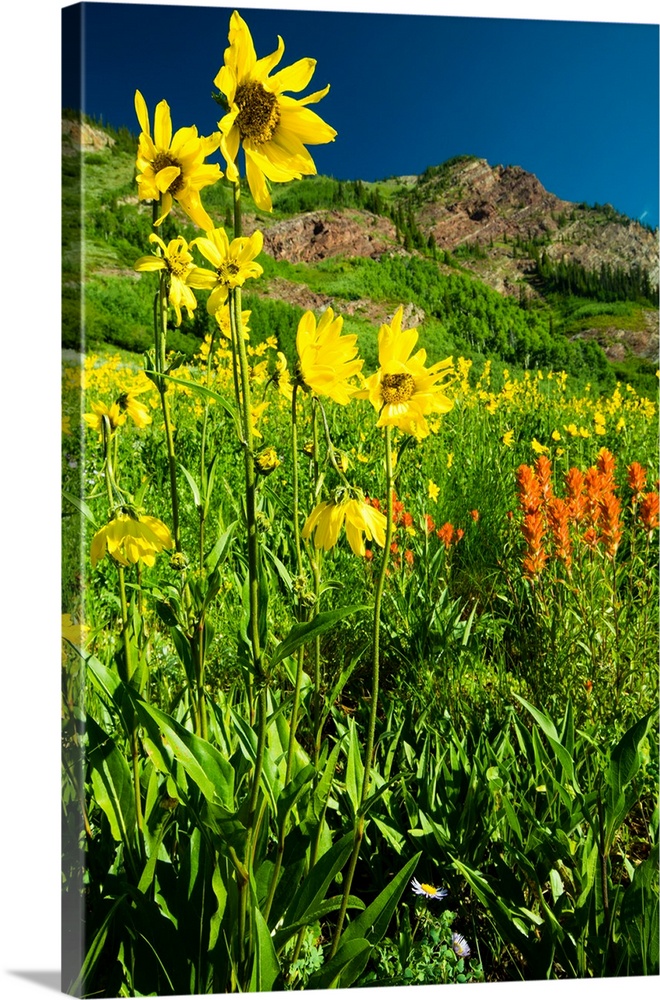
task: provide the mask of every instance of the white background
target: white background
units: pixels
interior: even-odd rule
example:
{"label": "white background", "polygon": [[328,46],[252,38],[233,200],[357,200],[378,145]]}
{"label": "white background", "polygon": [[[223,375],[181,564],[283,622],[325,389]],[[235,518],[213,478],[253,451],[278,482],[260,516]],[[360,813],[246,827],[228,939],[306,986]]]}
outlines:
{"label": "white background", "polygon": [[[59,630],[59,440],[60,436],[59,377],[59,276],[60,2],[53,0],[11,0],[3,6],[0,103],[1,145],[0,229],[4,250],[0,258],[0,359],[0,611],[0,668],[2,678],[0,712],[0,818],[3,926],[0,935],[0,977],[2,998],[42,998],[59,989]],[[610,5],[600,0],[436,0],[364,0],[356,2],[273,0],[266,3],[245,2],[238,9],[257,7],[297,9],[622,21],[658,23],[658,8],[649,0],[634,0]],[[655,995],[658,980],[642,979],[577,983],[489,985],[488,997],[534,997],[595,999],[602,991],[634,992],[637,1000]],[[443,995],[459,989],[462,997],[482,995],[483,987],[444,987]],[[422,1000],[436,994],[435,987],[418,987],[413,996]]]}

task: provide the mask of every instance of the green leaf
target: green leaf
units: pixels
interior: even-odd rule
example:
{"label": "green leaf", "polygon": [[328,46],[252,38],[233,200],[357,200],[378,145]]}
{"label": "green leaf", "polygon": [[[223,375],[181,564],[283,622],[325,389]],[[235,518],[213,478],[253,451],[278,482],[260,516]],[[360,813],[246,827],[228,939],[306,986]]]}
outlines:
{"label": "green leaf", "polygon": [[98,725],[92,717],[87,715],[88,759],[91,766],[91,775],[94,797],[108,819],[112,836],[117,841],[122,841],[130,848],[133,842],[135,830],[135,802],[132,777],[124,755],[119,751],[114,742]]}
{"label": "green leaf", "polygon": [[[180,386],[200,395],[214,400],[225,410],[238,426],[237,416],[235,410],[223,396],[207,387],[193,381],[180,379],[166,374],[159,376],[174,384]],[[156,375],[158,378],[158,373],[146,371],[146,375]]]}
{"label": "green leaf", "polygon": [[317,613],[311,621],[294,625],[288,635],[276,648],[270,661],[270,665],[274,666],[285,658],[291,655],[302,645],[325,632],[338,622],[358,612],[369,610],[368,606],[358,605],[337,610]]}
{"label": "green leaf", "polygon": [[357,816],[360,806],[364,769],[361,758],[361,749],[357,726],[354,720],[349,718],[348,723],[349,734],[346,770],[346,788],[353,811],[353,819]]}
{"label": "green leaf", "polygon": [[224,560],[228,551],[229,545],[238,525],[238,521],[234,520],[229,525],[225,531],[220,535],[205,560],[205,566],[208,572],[213,572]]}
{"label": "green leaf", "polygon": [[187,480],[192,492],[195,505],[199,511],[203,505],[199,487],[192,475],[181,463],[178,463]]}
{"label": "green leaf", "polygon": [[624,735],[615,748],[611,751],[607,780],[613,798],[617,798],[639,769],[641,762],[639,750],[641,744],[645,738],[652,720],[657,713],[657,709],[654,709],[631,727]]}
{"label": "green leaf", "polygon": [[553,900],[555,903],[565,891],[563,882],[557,870],[553,868],[550,871],[550,884]]}
{"label": "green leaf", "polygon": [[[323,918],[329,913],[339,909],[343,898],[340,894],[324,900],[315,911],[306,913],[304,917],[294,923],[283,927],[274,934],[273,940],[277,951],[299,930],[305,926],[310,925]],[[347,903],[348,908],[364,910],[366,905],[357,897],[349,895]]]}
{"label": "green leaf", "polygon": [[82,499],[71,494],[66,491],[62,491],[62,496],[90,521],[91,524],[96,528],[98,527],[97,523],[87,503]]}
{"label": "green leaf", "polygon": [[253,910],[253,919],[256,930],[256,935],[254,939],[254,960],[249,990],[253,992],[272,991],[281,975],[279,963],[271,935],[266,921],[256,906]]}
{"label": "green leaf", "polygon": [[78,977],[67,989],[71,996],[87,996],[86,984],[90,982],[93,973],[99,960],[103,957],[105,942],[117,912],[128,898],[127,894],[123,894],[114,901],[87,951],[82,968]]}
{"label": "green leaf", "polygon": [[595,842],[589,852],[585,845],[582,861],[581,884],[582,890],[576,904],[576,910],[581,908],[585,903],[594,885],[596,875],[598,856],[598,844]]}
{"label": "green leaf", "polygon": [[[232,709],[231,714],[232,723],[244,755],[252,765],[256,766],[258,735],[241,716]],[[262,777],[263,786],[269,798],[273,813],[277,813],[277,802],[281,786],[278,777],[277,767],[272,760],[270,754],[266,753],[263,760]]]}
{"label": "green leaf", "polygon": [[396,907],[408,883],[414,872],[422,852],[418,852],[399,872],[373,902],[356,920],[351,922],[340,939],[340,945],[355,939],[366,939],[372,944],[377,944],[385,934]]}
{"label": "green leaf", "polygon": [[[209,802],[219,802],[229,810],[234,811],[234,770],[230,763],[218,750],[205,740],[194,735],[165,713],[153,706],[132,695],[135,710],[141,723],[147,730],[156,753],[163,744],[171,750],[173,755]],[[171,773],[171,767],[168,759],[161,754],[161,764],[164,770]]]}
{"label": "green leaf", "polygon": [[286,914],[286,923],[294,923],[300,921],[306,922],[309,914],[315,911],[324,897],[329,885],[349,857],[353,844],[353,832],[348,832],[320,858],[312,869],[296,894]]}
{"label": "green leaf", "polygon": [[368,940],[358,938],[347,942],[340,946],[336,955],[323,965],[324,966],[309,978],[306,989],[327,989],[341,987],[345,988],[351,985],[364,969],[372,949],[372,945]]}
{"label": "green leaf", "polygon": [[228,895],[221,872],[220,865],[216,864],[213,871],[212,880],[212,889],[217,901],[217,908],[210,918],[208,951],[212,951],[217,942],[223,917],[225,911]]}
{"label": "green leaf", "polygon": [[559,743],[559,737],[554,723],[545,715],[533,706],[522,697],[514,692],[512,692],[514,697],[527,709],[536,721],[544,733],[554,741]]}
{"label": "green leaf", "polygon": [[548,736],[548,740],[554,751],[559,761],[565,776],[570,783],[575,785],[574,763],[572,757],[559,741]]}

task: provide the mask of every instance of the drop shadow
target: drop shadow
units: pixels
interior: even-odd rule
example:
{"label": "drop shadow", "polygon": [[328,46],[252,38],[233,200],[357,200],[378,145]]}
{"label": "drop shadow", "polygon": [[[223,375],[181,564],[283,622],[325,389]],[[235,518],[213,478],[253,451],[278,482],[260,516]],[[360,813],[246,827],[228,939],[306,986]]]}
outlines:
{"label": "drop shadow", "polygon": [[61,992],[61,970],[16,970],[8,969],[7,972],[11,975],[25,979],[52,991]]}

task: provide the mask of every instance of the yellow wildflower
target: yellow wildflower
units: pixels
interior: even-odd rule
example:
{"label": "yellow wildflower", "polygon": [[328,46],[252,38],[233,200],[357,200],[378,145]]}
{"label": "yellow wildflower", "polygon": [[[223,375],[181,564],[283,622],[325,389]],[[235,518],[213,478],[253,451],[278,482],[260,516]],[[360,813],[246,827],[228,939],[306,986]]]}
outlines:
{"label": "yellow wildflower", "polygon": [[453,466],[454,456],[453,452],[449,452],[451,453],[447,453],[447,469],[449,469]]}
{"label": "yellow wildflower", "polygon": [[190,320],[198,303],[186,280],[195,266],[186,240],[182,237],[178,237],[167,244],[157,235],[152,233],[149,237],[150,242],[159,244],[163,255],[155,254],[141,257],[134,263],[134,269],[139,272],[164,270],[168,272],[169,291],[168,300],[176,315],[176,327],[180,326],[182,320],[181,307],[185,307]]}
{"label": "yellow wildflower", "polygon": [[556,441],[560,441],[561,440],[561,436],[560,432],[556,429],[554,429],[551,434],[551,436],[552,440]]}
{"label": "yellow wildflower", "polygon": [[289,373],[286,356],[281,351],[277,351],[277,359],[272,377],[273,382],[280,393],[290,402],[292,398],[293,391],[293,387]]}
{"label": "yellow wildflower", "polygon": [[377,426],[393,426],[420,439],[428,435],[429,429],[425,418],[432,413],[447,413],[454,405],[442,392],[439,384],[452,371],[452,359],[448,358],[428,368],[424,367],[426,352],[423,348],[411,357],[411,353],[418,339],[418,331],[414,329],[401,330],[403,310],[400,306],[390,324],[383,324],[380,328],[378,340],[380,368],[365,382],[365,389],[356,394],[361,398],[368,398],[379,414]]}
{"label": "yellow wildflower", "polygon": [[257,425],[263,413],[269,404],[266,400],[264,402],[257,404],[253,404],[251,407],[251,414],[252,432],[255,437],[263,437]]}
{"label": "yellow wildflower", "polygon": [[91,402],[92,412],[84,414],[83,419],[87,424],[102,435],[105,422],[109,423],[110,433],[112,433],[126,421],[126,414],[121,412],[118,402],[113,402],[110,407],[101,402],[97,403]]}
{"label": "yellow wildflower", "polygon": [[241,287],[246,279],[259,277],[263,272],[262,266],[253,259],[261,252],[263,244],[263,235],[258,229],[252,236],[235,238],[230,244],[224,228],[217,228],[207,232],[205,237],[200,237],[192,241],[191,246],[196,246],[207,260],[212,264],[214,270],[203,268],[194,268],[188,276],[188,282],[193,288],[211,290],[206,309],[213,316],[221,309],[227,298],[229,288]]}
{"label": "yellow wildflower", "polygon": [[334,140],[337,132],[304,105],[319,102],[327,93],[329,87],[300,99],[285,96],[284,91],[300,92],[309,84],[316,65],[316,60],[305,58],[271,76],[271,71],[281,60],[285,45],[279,36],[277,51],[258,60],[248,26],[236,10],[231,17],[228,37],[229,45],[224,54],[224,64],[213,81],[228,101],[228,112],[218,124],[221,134],[221,150],[227,163],[227,178],[236,183],[239,174],[235,163],[241,143],[245,154],[247,179],[255,204],[264,211],[272,211],[272,204],[267,181],[284,182],[315,174],[316,167],[304,144],[323,144]]}
{"label": "yellow wildflower", "polygon": [[74,623],[71,614],[61,614],[62,623],[61,626],[62,638],[80,647],[84,644],[85,637],[89,630],[89,626]]}
{"label": "yellow wildflower", "polygon": [[545,454],[549,453],[550,449],[546,446],[542,445],[535,437],[531,443],[532,450],[538,454]]}
{"label": "yellow wildflower", "polygon": [[169,530],[163,522],[156,518],[148,516],[141,516],[131,513],[121,513],[94,535],[91,545],[91,556],[92,566],[96,566],[97,562],[108,552],[120,565],[127,566],[141,561],[152,567],[155,562],[155,555],[164,549],[172,548],[174,544]]}
{"label": "yellow wildflower", "polygon": [[301,317],[297,330],[296,345],[299,361],[298,365],[300,377],[304,386],[318,396],[326,396],[343,405],[350,403],[354,390],[348,381],[362,369],[363,361],[357,357],[357,335],[342,335],[343,317],[335,317],[332,309],[328,307],[317,323],[314,313],[308,311]]}
{"label": "yellow wildflower", "polygon": [[[229,305],[225,302],[215,314],[215,318],[222,335],[227,341],[231,341],[231,330]],[[244,340],[249,340],[249,319],[251,315],[251,310],[243,310],[241,313],[241,323]]]}
{"label": "yellow wildflower", "polygon": [[141,129],[136,165],[137,169],[138,196],[140,200],[161,200],[162,213],[155,224],[159,225],[169,213],[175,198],[196,225],[205,230],[213,229],[212,220],[202,206],[199,190],[220,179],[222,175],[219,164],[204,164],[205,158],[220,146],[220,136],[200,137],[195,126],[181,128],[173,135],[169,104],[163,100],[156,106],[154,120],[154,137],[151,136],[149,116],[145,100],[140,91],[135,92],[135,109]]}
{"label": "yellow wildflower", "polygon": [[259,473],[265,476],[273,472],[281,463],[274,447],[268,447],[260,451],[255,458],[255,465]]}
{"label": "yellow wildflower", "polygon": [[117,400],[117,404],[121,412],[129,416],[140,429],[151,423],[152,419],[145,404],[136,399],[137,391],[128,392],[122,393]]}
{"label": "yellow wildflower", "polygon": [[431,500],[435,502],[438,497],[440,492],[439,487],[435,484],[433,480],[429,480],[428,485],[428,495]]}
{"label": "yellow wildflower", "polygon": [[384,514],[361,499],[350,499],[337,502],[325,501],[318,504],[307,519],[302,531],[302,536],[306,541],[314,532],[314,545],[327,551],[336,544],[342,527],[345,523],[346,535],[352,550],[356,555],[364,556],[365,552],[364,534],[370,540],[374,540],[379,546],[384,547],[387,520]]}
{"label": "yellow wildflower", "polygon": [[504,433],[502,440],[503,444],[508,447],[512,447],[514,443],[514,432],[511,428]]}

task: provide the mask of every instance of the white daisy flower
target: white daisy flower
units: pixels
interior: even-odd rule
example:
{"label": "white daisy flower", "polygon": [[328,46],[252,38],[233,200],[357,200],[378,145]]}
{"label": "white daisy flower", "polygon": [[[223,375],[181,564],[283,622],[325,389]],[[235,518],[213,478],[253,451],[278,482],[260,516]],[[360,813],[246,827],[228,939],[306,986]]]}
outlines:
{"label": "white daisy flower", "polygon": [[418,895],[431,899],[443,899],[447,894],[447,890],[443,888],[437,888],[432,885],[425,883],[421,883],[415,878],[413,878],[411,884],[413,892]]}
{"label": "white daisy flower", "polygon": [[452,947],[456,955],[460,958],[470,958],[471,950],[465,938],[460,934],[456,932],[452,932]]}

